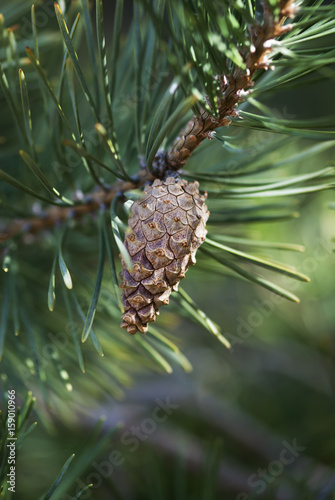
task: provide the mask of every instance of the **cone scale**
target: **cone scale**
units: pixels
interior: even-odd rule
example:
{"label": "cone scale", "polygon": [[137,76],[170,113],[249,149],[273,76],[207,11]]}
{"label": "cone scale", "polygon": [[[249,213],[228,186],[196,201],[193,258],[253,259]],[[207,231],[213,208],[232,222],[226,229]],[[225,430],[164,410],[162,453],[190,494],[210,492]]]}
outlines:
{"label": "cone scale", "polygon": [[205,239],[207,232],[205,228],[209,213],[205,204],[206,194],[199,194],[199,185],[197,181],[188,183],[186,180],[169,177],[163,181],[156,179],[151,186],[146,186],[142,197],[133,203],[128,223],[129,229],[125,239],[125,245],[131,258],[132,268],[127,268],[125,261],[121,258],[123,267],[121,287],[123,291],[122,297],[124,308],[121,326],[126,329],[131,335],[139,331],[144,334],[148,328],[148,323],[155,321],[159,308],[169,303],[169,297],[172,291],[176,291],[189,266],[196,263],[195,257],[196,251]]}

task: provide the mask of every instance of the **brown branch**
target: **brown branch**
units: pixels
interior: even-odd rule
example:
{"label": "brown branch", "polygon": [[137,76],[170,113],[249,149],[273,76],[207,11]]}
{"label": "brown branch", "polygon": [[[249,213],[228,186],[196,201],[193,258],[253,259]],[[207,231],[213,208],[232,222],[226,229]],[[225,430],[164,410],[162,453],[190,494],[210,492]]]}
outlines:
{"label": "brown branch", "polygon": [[35,234],[39,232],[53,227],[60,222],[65,221],[69,216],[73,219],[78,219],[86,214],[95,212],[99,210],[101,206],[109,207],[115,196],[130,190],[138,188],[147,182],[154,181],[154,176],[142,168],[135,182],[121,181],[116,182],[109,190],[100,190],[91,194],[88,201],[74,206],[53,206],[47,210],[39,217],[24,219],[16,219],[7,232],[0,234],[0,242],[8,241],[21,233],[26,234]]}
{"label": "brown branch", "polygon": [[267,54],[271,52],[271,42],[274,38],[278,37],[290,29],[290,25],[283,27],[282,25],[287,17],[293,17],[295,12],[295,8],[292,0],[281,0],[279,4],[280,11],[276,20],[270,10],[264,5],[264,20],[263,24],[252,27],[250,32],[251,36],[252,49],[245,58],[246,69],[237,68],[234,74],[227,76],[223,75],[220,82],[223,96],[218,103],[219,116],[215,119],[208,111],[203,111],[200,116],[194,116],[188,123],[177,138],[171,149],[167,152],[167,162],[170,169],[177,170],[183,166],[196,148],[200,145],[203,140],[210,137],[211,132],[220,127],[229,125],[232,117],[237,115],[236,108],[239,102],[243,100],[242,93],[247,92],[253,84],[252,79],[257,70],[269,68]]}
{"label": "brown branch", "polygon": [[243,99],[242,95],[243,91],[247,92],[253,84],[252,79],[256,71],[260,69],[268,69],[267,54],[272,50],[270,41],[284,33],[291,27],[282,25],[285,19],[294,16],[295,10],[293,0],[280,0],[278,18],[274,18],[270,10],[264,5],[264,21],[262,25],[253,26],[250,31],[252,47],[245,59],[246,69],[237,68],[233,75],[221,75],[220,80],[223,96],[218,103],[219,115],[216,119],[208,112],[204,110],[201,115],[193,117],[177,138],[171,149],[165,154],[158,154],[155,160],[154,176],[145,169],[141,168],[138,178],[132,182],[121,181],[117,182],[108,190],[96,192],[91,195],[89,201],[70,207],[53,206],[39,217],[15,220],[5,233],[0,234],[0,242],[8,241],[21,233],[28,234],[35,234],[46,229],[51,228],[70,217],[77,219],[86,214],[96,212],[103,205],[108,207],[116,195],[141,186],[147,182],[153,181],[155,177],[162,177],[168,171],[180,169],[203,140],[209,137],[211,132],[220,127],[229,125],[232,117],[237,115],[236,107]]}

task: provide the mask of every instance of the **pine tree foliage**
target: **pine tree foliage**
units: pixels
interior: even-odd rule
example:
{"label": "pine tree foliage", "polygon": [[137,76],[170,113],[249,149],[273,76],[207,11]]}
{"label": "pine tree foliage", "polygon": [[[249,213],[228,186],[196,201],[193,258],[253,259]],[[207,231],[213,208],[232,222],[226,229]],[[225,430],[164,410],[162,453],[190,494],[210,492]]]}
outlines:
{"label": "pine tree foliage", "polygon": [[[53,11],[48,3],[48,23],[41,23],[43,8],[24,0],[6,6],[0,19],[1,147],[1,250],[2,254],[0,352],[5,373],[8,366],[17,366],[14,382],[24,381],[52,403],[83,383],[81,373],[94,365],[93,379],[100,381],[99,390],[120,398],[134,375],[145,367],[171,372],[175,364],[189,371],[190,365],[164,322],[150,326],[147,335],[131,337],[118,327],[123,310],[119,286],[120,258],[130,262],[124,241],[131,204],[141,196],[143,185],[172,174],[200,183],[200,189],[208,192],[208,237],[199,251],[197,267],[205,272],[231,273],[297,303],[299,298],[262,273],[266,270],[306,282],[310,278],[286,263],[278,263],[263,255],[276,248],[302,252],[300,244],[254,241],[248,234],[253,221],[275,222],[296,217],[306,201],[316,193],[335,188],[334,167],[314,161],[335,146],[334,115],[298,120],[276,114],[266,103],[269,95],[333,77],[335,17],[335,6],[320,1],[297,3],[282,0],[260,3],[252,1],[135,1],[131,26],[124,28],[123,0],[115,1],[111,31],[104,16],[104,2],[97,0],[93,18],[88,1],[56,3]],[[229,339],[182,287],[168,307],[197,323],[229,347]],[[307,166],[302,172],[295,167],[301,161]]]}

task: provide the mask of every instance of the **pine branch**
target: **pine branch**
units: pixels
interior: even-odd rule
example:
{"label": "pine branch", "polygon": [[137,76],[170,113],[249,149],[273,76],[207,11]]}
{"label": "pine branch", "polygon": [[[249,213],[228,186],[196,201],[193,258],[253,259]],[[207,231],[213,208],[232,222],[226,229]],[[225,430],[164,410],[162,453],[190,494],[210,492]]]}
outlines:
{"label": "pine branch", "polygon": [[261,69],[267,70],[271,68],[267,56],[272,50],[274,39],[279,37],[291,29],[291,25],[283,26],[285,19],[294,16],[295,10],[293,0],[281,0],[279,7],[279,14],[275,17],[267,4],[264,2],[264,24],[256,24],[250,27],[251,46],[249,52],[245,58],[245,69],[238,67],[233,74],[219,76],[220,89],[224,96],[217,102],[218,112],[218,117],[205,110],[199,115],[193,117],[179,135],[167,155],[167,166],[174,170],[179,170],[204,139],[211,138],[211,132],[220,127],[230,125],[232,117],[237,117],[238,113],[235,109],[248,93],[253,85],[252,79],[257,71]]}
{"label": "pine branch", "polygon": [[[1,353],[13,340],[7,332],[29,329],[30,375],[38,376],[42,385],[46,373],[36,358],[45,340],[38,328],[56,328],[67,316],[70,326],[78,319],[81,325],[68,331],[71,348],[63,356],[84,370],[89,346],[80,344],[80,334],[93,343],[93,353],[110,355],[118,362],[126,354],[130,369],[121,369],[121,362],[100,373],[114,396],[119,397],[130,378],[127,372],[145,364],[171,372],[173,362],[187,370],[190,366],[181,353],[168,344],[167,333],[150,328],[146,338],[131,343],[117,330],[122,309],[118,275],[118,253],[125,262],[129,254],[123,239],[132,202],[138,198],[141,186],[173,176],[199,181],[208,194],[210,239],[199,257],[197,267],[216,274],[231,272],[290,300],[298,301],[297,297],[254,271],[254,265],[301,280],[300,273],[252,250],[248,253],[234,248],[239,242],[219,239],[229,236],[228,223],[271,222],[296,217],[299,208],[295,196],[311,199],[315,192],[333,188],[334,170],[323,168],[297,176],[278,175],[274,169],[304,160],[307,170],[311,155],[319,155],[334,146],[331,115],[317,120],[284,120],[254,98],[274,88],[288,88],[306,74],[322,69],[330,74],[333,53],[321,44],[316,48],[311,41],[303,54],[299,48],[305,36],[309,40],[335,29],[330,13],[314,7],[310,15],[302,6],[291,31],[280,42],[273,40],[292,28],[283,22],[296,13],[292,1],[273,0],[255,10],[254,2],[225,1],[165,2],[136,1],[146,6],[138,9],[125,43],[114,44],[110,51],[104,35],[103,2],[98,0],[97,11],[96,65],[92,60],[94,49],[85,5],[86,23],[81,31],[80,4],[73,3],[73,9],[56,10],[60,33],[45,40],[63,42],[63,53],[52,61],[52,69],[45,63],[47,46],[34,27],[27,59],[16,58],[7,38],[2,40],[6,52],[0,50],[2,99],[8,101],[7,109],[13,111],[14,119],[11,124],[4,112],[6,139],[14,135],[14,125],[18,128],[22,163],[17,165],[15,151],[6,148],[0,174],[5,189],[0,208],[6,219],[1,225],[0,241],[4,244],[4,297],[0,329]],[[181,291],[171,305],[171,311],[201,325],[227,344],[218,327],[194,300]],[[242,120],[236,120],[225,136],[214,130],[227,125],[238,115],[237,107],[250,91],[256,78],[257,85],[249,102],[259,114],[241,111]],[[122,32],[122,0],[117,2],[113,40]],[[78,378],[67,384],[60,377],[52,390],[58,394],[81,382]],[[95,215],[111,207],[110,219],[101,213],[99,229],[84,218],[86,214]],[[289,134],[325,141],[306,148],[302,141],[293,143]],[[105,249],[110,263],[111,281],[102,282]],[[85,30],[91,56],[85,62],[80,42]],[[260,142],[255,130],[272,131],[285,135],[280,141],[275,134],[263,134]],[[63,245],[56,233],[65,234],[65,227],[69,239]],[[279,68],[257,79],[271,64]],[[24,54],[24,45],[18,38],[17,55]],[[252,248],[253,240],[243,233],[245,244]],[[175,141],[178,133],[191,115],[195,115]],[[24,61],[24,72],[18,73],[17,61]],[[121,106],[129,98],[127,112],[124,117]],[[101,338],[101,346],[91,326],[95,315],[94,327]],[[19,297],[27,297],[24,314]],[[215,140],[197,149],[206,137]],[[59,375],[61,367],[47,367]],[[81,220],[82,226],[70,224],[71,220]],[[106,314],[94,314],[100,306]],[[42,269],[37,277],[34,271],[35,266]],[[136,346],[140,353],[134,362]],[[34,205],[34,197],[43,203]],[[265,201],[280,196],[279,201]],[[16,189],[6,189],[7,183]]]}
{"label": "pine branch", "polygon": [[[92,194],[88,201],[71,207],[61,205],[52,207],[44,212],[41,217],[16,221],[8,231],[0,235],[0,242],[5,242],[14,238],[23,231],[27,234],[35,234],[48,228],[52,228],[58,223],[70,217],[77,219],[88,213],[94,213],[102,206],[109,207],[116,194],[121,193],[141,187],[145,183],[153,181],[156,177],[163,178],[170,170],[177,170],[184,166],[187,160],[204,139],[211,138],[211,133],[219,127],[228,126],[231,122],[231,118],[238,115],[236,108],[253,85],[252,78],[258,70],[270,68],[267,56],[272,50],[273,40],[290,30],[291,25],[283,26],[285,19],[294,16],[295,8],[292,0],[281,0],[279,7],[279,13],[275,16],[269,7],[264,3],[264,20],[262,24],[256,24],[250,27],[251,44],[249,53],[245,57],[245,69],[238,67],[233,74],[219,76],[220,89],[224,96],[218,100],[218,118],[204,109],[200,115],[194,116],[177,138],[170,150],[166,153],[159,152],[154,159],[152,173],[144,169],[142,164],[140,172],[133,181],[119,181],[111,187]],[[81,153],[87,157],[90,155],[83,150]]]}

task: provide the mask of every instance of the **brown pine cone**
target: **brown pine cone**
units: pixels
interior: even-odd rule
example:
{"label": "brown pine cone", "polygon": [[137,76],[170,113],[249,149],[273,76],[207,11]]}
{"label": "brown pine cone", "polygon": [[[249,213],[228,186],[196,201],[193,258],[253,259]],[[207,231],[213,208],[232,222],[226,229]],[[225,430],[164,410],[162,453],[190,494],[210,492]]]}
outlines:
{"label": "brown pine cone", "polygon": [[145,333],[148,328],[148,322],[154,322],[160,306],[168,304],[171,292],[178,289],[179,281],[184,277],[189,266],[195,264],[195,256],[197,248],[202,244],[207,233],[205,226],[209,213],[205,204],[206,194],[200,195],[198,181],[189,183],[185,180],[168,177],[165,181],[155,180],[151,186],[145,186],[143,197],[133,203],[128,223],[130,229],[126,236],[125,245],[129,253],[133,265],[132,269],[127,269],[126,264],[122,258],[123,269],[121,287],[123,291],[122,297],[125,311],[122,317],[121,327],[125,328],[129,333],[134,334],[138,331]]}

